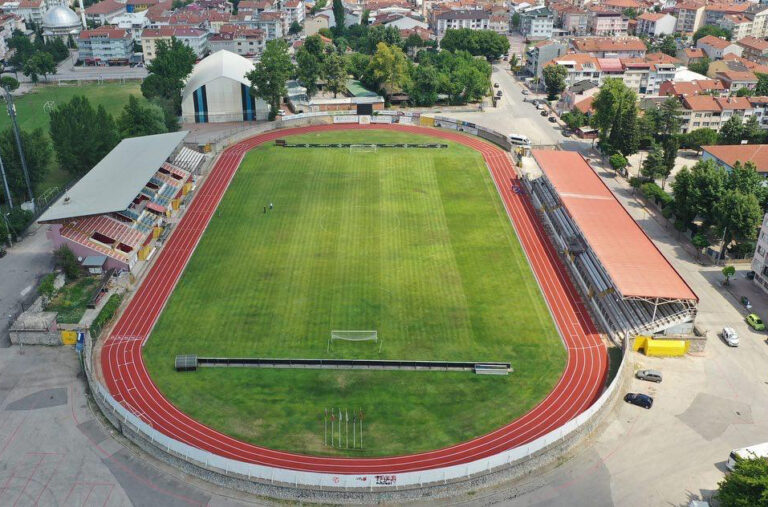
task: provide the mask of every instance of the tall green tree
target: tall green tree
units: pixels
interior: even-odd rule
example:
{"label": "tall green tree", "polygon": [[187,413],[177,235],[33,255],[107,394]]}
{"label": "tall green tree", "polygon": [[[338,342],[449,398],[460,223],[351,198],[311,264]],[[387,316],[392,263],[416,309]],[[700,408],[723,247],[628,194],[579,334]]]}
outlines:
{"label": "tall green tree", "polygon": [[768,96],[768,74],[756,73],[757,79],[758,77],[758,82],[755,89],[755,96]]}
{"label": "tall green tree", "polygon": [[342,55],[333,52],[326,56],[323,66],[323,73],[328,91],[333,92],[335,97],[346,89],[348,76],[346,67],[346,63]]}
{"label": "tall green tree", "polygon": [[358,53],[354,53],[346,55],[345,59],[348,73],[358,80],[363,78],[366,72],[371,59],[369,55]]}
{"label": "tall green tree", "polygon": [[547,91],[547,99],[551,101],[556,100],[559,95],[566,88],[566,80],[568,73],[567,69],[561,65],[553,64],[555,65],[549,65],[544,68],[542,73]]}
{"label": "tall green tree", "polygon": [[636,152],[639,144],[639,135],[638,131],[636,94],[619,79],[610,78],[606,80],[593,101],[594,114],[592,118],[592,122],[598,130],[602,146],[610,152],[619,152],[626,156]]}
{"label": "tall green tree", "polygon": [[740,144],[744,134],[743,121],[742,117],[738,114],[734,114],[722,125],[719,134],[719,144],[733,145],[734,144]]}
{"label": "tall green tree", "polygon": [[694,45],[700,38],[710,35],[717,37],[722,37],[727,40],[731,40],[731,32],[716,25],[705,25],[696,31],[693,36],[693,41]]}
{"label": "tall green tree", "polygon": [[[37,195],[40,184],[45,181],[53,154],[50,142],[42,129],[38,128],[30,132],[21,130],[20,135],[33,194]],[[17,202],[28,199],[26,181],[23,175],[21,162],[16,144],[14,132],[10,127],[0,132],[0,152],[4,166],[10,192]]]}
{"label": "tall green tree", "polygon": [[37,83],[40,75],[47,81],[47,76],[56,72],[56,65],[53,58],[49,53],[39,51],[35,53],[24,62],[22,70],[25,76],[29,77],[33,83]]}
{"label": "tall green tree", "polygon": [[345,9],[342,0],[333,0],[332,8],[334,17],[335,24],[334,28],[336,35],[340,36],[344,34],[345,28]]}
{"label": "tall green tree", "polygon": [[689,132],[683,136],[683,141],[685,146],[700,152],[703,146],[716,145],[718,140],[718,133],[712,129],[708,128],[699,128],[701,129],[696,129]]}
{"label": "tall green tree", "polygon": [[743,129],[743,138],[748,140],[749,144],[762,144],[765,138],[765,133],[760,124],[756,116],[752,115],[744,122]]}
{"label": "tall green tree", "polygon": [[414,105],[421,106],[433,106],[437,100],[439,82],[439,73],[433,65],[423,64],[415,67],[413,72],[409,94]]}
{"label": "tall green tree", "polygon": [[144,80],[141,85],[142,94],[149,100],[160,98],[166,100],[171,104],[176,115],[181,114],[181,94],[185,80],[192,71],[196,60],[196,56],[193,50],[185,44],[174,37],[168,42],[161,40],[156,43],[156,56],[147,66],[149,74]]}
{"label": "tall green tree", "polygon": [[131,95],[118,120],[118,127],[121,137],[133,137],[150,135],[163,133],[167,132],[163,111],[160,107],[150,104],[142,105],[136,97]]}
{"label": "tall green tree", "polygon": [[651,149],[643,162],[640,172],[642,176],[650,180],[654,181],[658,179],[663,178],[666,172],[663,150],[659,144],[653,142]]}
{"label": "tall green tree", "polygon": [[670,135],[662,141],[663,155],[663,164],[664,172],[662,176],[662,189],[665,187],[666,181],[674,168],[675,163],[679,147],[679,141],[676,135]]}
{"label": "tall green tree", "polygon": [[658,47],[659,51],[670,56],[675,57],[677,52],[677,45],[673,36],[671,35],[666,35]]}
{"label": "tall green tree", "polygon": [[728,178],[726,171],[712,160],[699,160],[692,169],[684,168],[678,172],[672,184],[675,199],[674,203],[676,216],[687,223],[692,221],[697,217],[701,217],[707,226],[716,223],[715,209],[728,188],[727,184]]}
{"label": "tall green tree", "polygon": [[692,71],[706,76],[708,72],[710,64],[711,63],[709,58],[705,56],[705,57],[698,61],[689,63],[688,68]]}
{"label": "tall green tree", "polygon": [[460,29],[450,29],[446,30],[444,35],[440,42],[440,47],[445,50],[456,52],[457,51],[467,51],[473,56],[484,56],[488,61],[496,60],[508,52],[510,47],[508,39],[504,36],[490,30],[474,30],[466,28]]}
{"label": "tall green tree", "polygon": [[88,171],[116,145],[119,141],[117,130],[114,120],[101,105],[95,110],[85,96],[75,96],[70,101],[59,106],[50,113],[50,136],[56,152],[57,159],[62,168],[73,175],[79,176]]}
{"label": "tall green tree", "polygon": [[324,53],[322,48],[323,44],[319,36],[314,35],[307,38],[301,48],[297,51],[296,56],[297,65],[296,70],[298,80],[307,91],[307,96],[312,97],[317,93],[318,89],[317,81],[321,77],[323,70]]}
{"label": "tall green tree", "polygon": [[728,190],[716,204],[714,214],[716,222],[722,231],[726,246],[734,240],[750,240],[755,238],[763,215],[756,196],[752,194],[745,194],[737,190]]}
{"label": "tall green tree", "polygon": [[407,58],[400,48],[395,46],[389,46],[381,41],[377,46],[376,52],[372,57],[369,64],[367,73],[369,74],[373,83],[380,87],[386,88],[388,92],[401,90],[409,84],[410,77],[409,72],[409,64]]}
{"label": "tall green tree", "polygon": [[719,505],[723,507],[747,507],[768,505],[768,459],[767,458],[742,459],[737,462],[732,472],[726,475],[718,485],[716,496]]}
{"label": "tall green tree", "polygon": [[261,98],[270,105],[270,119],[274,119],[279,109],[281,98],[286,94],[286,81],[293,73],[293,66],[289,55],[287,42],[281,39],[276,39],[267,42],[266,47],[259,62],[255,66],[254,70],[245,75],[251,83],[251,93],[255,96]]}

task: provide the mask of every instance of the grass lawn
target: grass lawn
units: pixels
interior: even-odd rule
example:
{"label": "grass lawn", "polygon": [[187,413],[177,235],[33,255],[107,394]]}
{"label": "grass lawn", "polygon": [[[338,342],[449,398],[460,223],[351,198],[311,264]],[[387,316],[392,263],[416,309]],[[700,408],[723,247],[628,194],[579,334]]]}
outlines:
{"label": "grass lawn", "polygon": [[48,305],[45,310],[58,312],[57,318],[57,322],[67,324],[74,324],[79,322],[86,310],[86,306],[95,292],[99,287],[101,278],[97,276],[88,276],[79,279],[62,287]]}
{"label": "grass lawn", "polygon": [[[275,448],[317,454],[343,453],[323,446],[323,411],[332,407],[364,410],[365,416],[365,449],[356,454],[385,455],[426,450],[462,441],[494,429],[529,410],[552,389],[564,367],[566,353],[480,154],[466,147],[454,143],[444,150],[382,149],[375,153],[351,153],[345,149],[291,149],[265,145],[248,153],[143,351],[153,380],[176,405],[204,423],[245,440]],[[187,353],[203,356],[262,357],[329,357],[484,361],[510,361],[516,371],[508,377],[478,377],[471,373],[224,369],[204,369],[187,375],[173,371],[174,356]],[[346,131],[294,136],[291,140],[309,142],[428,142],[436,140],[397,132]],[[374,343],[337,343],[327,353],[327,342],[331,329],[376,329],[382,342],[381,354]],[[271,201],[275,207],[265,215],[262,208]]]}
{"label": "grass lawn", "polygon": [[[43,109],[46,103],[51,102],[57,106],[67,102],[76,95],[85,95],[94,107],[101,105],[112,115],[117,118],[128,101],[128,97],[132,94],[142,99],[139,81],[135,81],[123,84],[117,83],[73,85],[41,85],[20,97],[14,97],[20,129],[30,131],[41,127],[47,134],[49,129],[49,114]],[[47,190],[56,187],[61,187],[72,179],[71,175],[59,167],[54,155],[47,177],[37,190],[38,196]],[[10,119],[5,110],[5,104],[3,100],[0,116],[0,130],[7,128],[11,125]]]}

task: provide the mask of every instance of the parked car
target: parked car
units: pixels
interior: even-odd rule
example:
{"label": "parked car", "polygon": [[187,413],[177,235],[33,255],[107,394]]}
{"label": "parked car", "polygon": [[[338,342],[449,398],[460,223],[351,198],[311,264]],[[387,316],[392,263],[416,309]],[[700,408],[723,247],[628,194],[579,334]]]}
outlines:
{"label": "parked car", "polygon": [[638,370],[635,375],[636,378],[642,380],[659,383],[662,381],[662,375],[660,371],[652,369],[646,369],[642,370]]}
{"label": "parked car", "polygon": [[721,334],[723,339],[728,346],[735,347],[739,346],[739,338],[736,332],[733,328],[728,327],[724,327]]}
{"label": "parked car", "polygon": [[545,108],[546,106],[542,103],[540,102],[536,104],[536,108],[540,110],[546,109]]}
{"label": "parked car", "polygon": [[501,97],[502,95],[502,91],[500,90],[498,90],[496,94],[497,97]]}
{"label": "parked car", "polygon": [[765,330],[765,326],[763,322],[760,317],[756,314],[752,313],[747,316],[746,319],[747,324],[755,330],[760,331]]}
{"label": "parked car", "polygon": [[285,110],[283,109],[279,109],[277,112],[277,116],[284,116],[285,114]]}
{"label": "parked car", "polygon": [[0,258],[4,257],[6,254],[7,253],[5,248],[1,246],[0,247]]}
{"label": "parked car", "polygon": [[552,123],[556,123],[557,121],[555,117],[553,116],[549,116],[548,119],[548,121]]}
{"label": "parked car", "polygon": [[529,91],[525,89],[522,90],[522,95],[529,95]]}
{"label": "parked car", "polygon": [[750,301],[746,296],[742,296],[741,299],[741,303],[747,310],[751,310],[752,306]]}
{"label": "parked car", "polygon": [[547,111],[542,110],[540,113],[540,115],[544,117],[548,116],[548,115]]}
{"label": "parked car", "polygon": [[500,86],[498,82],[495,82],[493,85],[494,88],[499,88],[499,86]]}
{"label": "parked car", "polygon": [[629,393],[625,395],[624,400],[625,402],[648,409],[652,408],[653,401],[652,397],[644,394],[638,393]]}
{"label": "parked car", "polygon": [[753,270],[746,272],[746,278],[750,280],[753,280],[755,276],[755,271],[751,271]]}
{"label": "parked car", "polygon": [[562,129],[561,133],[563,137],[569,137],[572,135],[572,131],[569,129],[566,128]]}

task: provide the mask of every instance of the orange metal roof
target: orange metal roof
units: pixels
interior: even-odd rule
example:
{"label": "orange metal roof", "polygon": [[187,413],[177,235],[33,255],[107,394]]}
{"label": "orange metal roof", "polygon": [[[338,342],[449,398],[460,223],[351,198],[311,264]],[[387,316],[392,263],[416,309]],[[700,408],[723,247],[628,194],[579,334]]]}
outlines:
{"label": "orange metal roof", "polygon": [[571,217],[623,296],[636,297],[698,300],[697,296],[629,214],[579,153],[567,151],[545,150],[533,150],[533,155],[542,171],[557,191],[562,202]]}

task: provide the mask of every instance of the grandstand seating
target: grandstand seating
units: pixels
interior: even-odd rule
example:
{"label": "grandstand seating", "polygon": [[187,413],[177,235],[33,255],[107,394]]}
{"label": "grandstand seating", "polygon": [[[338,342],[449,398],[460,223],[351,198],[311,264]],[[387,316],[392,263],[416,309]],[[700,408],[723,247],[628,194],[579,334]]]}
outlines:
{"label": "grandstand seating", "polygon": [[620,340],[642,333],[648,334],[663,331],[673,326],[693,321],[696,312],[695,302],[686,300],[636,297],[625,297],[620,292],[581,232],[562,205],[556,191],[544,175],[525,179],[525,184],[557,249],[563,256],[578,286],[605,329],[615,339]]}

